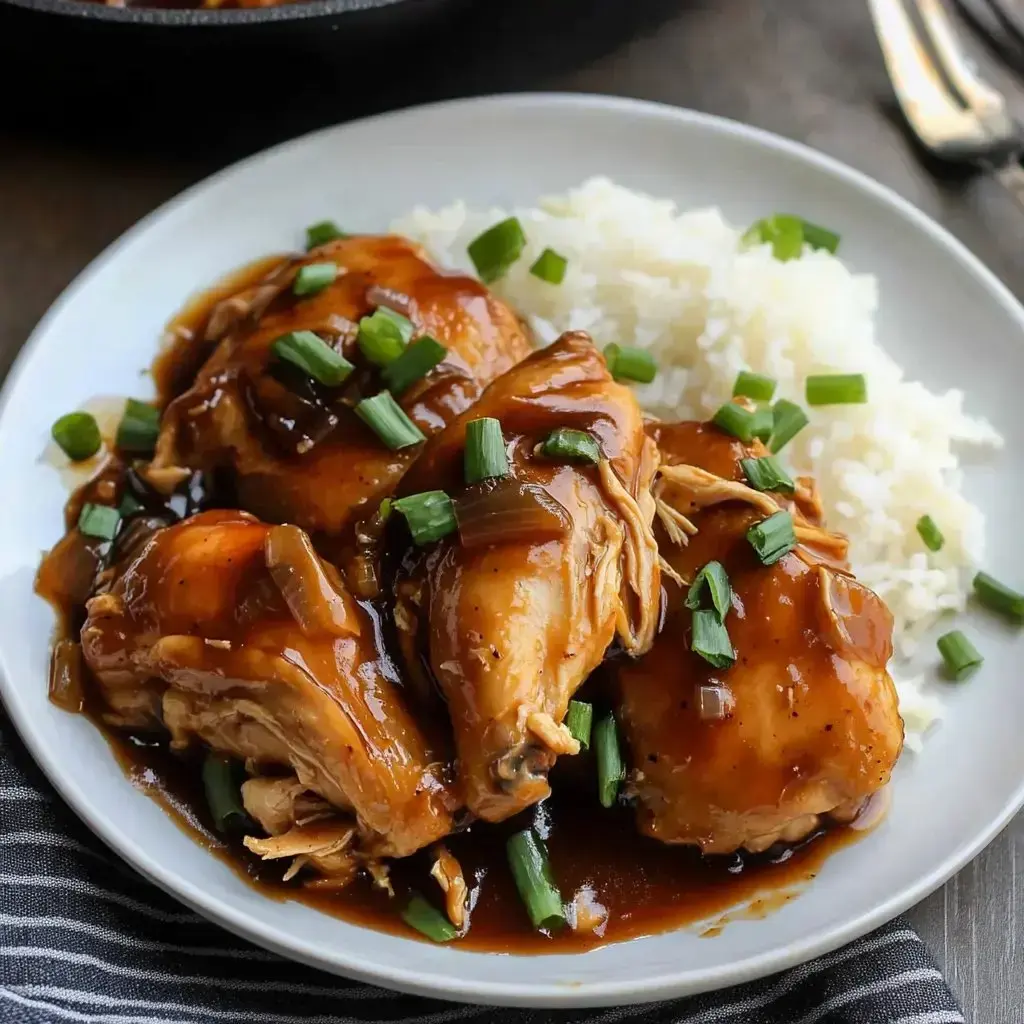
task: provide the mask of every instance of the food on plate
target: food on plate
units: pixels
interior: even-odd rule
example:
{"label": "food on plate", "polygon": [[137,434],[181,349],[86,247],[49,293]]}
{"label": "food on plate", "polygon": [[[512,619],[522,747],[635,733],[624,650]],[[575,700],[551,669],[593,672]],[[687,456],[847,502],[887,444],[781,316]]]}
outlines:
{"label": "food on plate", "polygon": [[313,534],[339,535],[368,509],[388,496],[419,451],[419,443],[476,402],[486,384],[524,357],[532,345],[514,312],[469,276],[440,272],[418,246],[395,236],[338,238],[321,243],[302,256],[282,260],[250,286],[217,302],[197,331],[200,351],[212,350],[189,387],[166,407],[148,478],[158,489],[170,490],[195,469],[221,473],[234,490],[236,504],[270,521],[288,521]]}
{"label": "food on plate", "polygon": [[[67,505],[67,532],[42,563],[37,587],[64,616],[51,667],[50,697],[65,709],[89,713],[131,774],[206,843],[264,888],[374,926],[489,950],[580,949],[709,917],[771,885],[803,882],[881,798],[904,745],[914,746],[941,710],[937,697],[898,669],[940,610],[962,607],[983,537],[980,514],[960,491],[953,444],[999,444],[995,431],[963,414],[958,393],[938,397],[909,382],[872,338],[873,286],[837,260],[838,234],[797,216],[776,213],[739,232],[713,211],[679,214],[669,205],[596,180],[533,211],[415,210],[384,236],[346,236],[330,221],[311,226],[304,255],[262,260],[191,305],[172,325],[173,345],[157,362],[158,401],[129,400],[113,437],[87,413],[71,410],[52,426],[53,443],[92,474]],[[953,629],[937,642],[950,679],[967,679],[984,661],[968,635]],[[982,572],[973,579],[979,601],[1015,622],[1024,619],[1024,597]]]}
{"label": "food on plate", "polygon": [[[795,411],[803,423],[783,452],[790,474],[814,477],[830,529],[850,539],[850,563],[858,579],[881,597],[893,615],[895,657],[891,667],[911,750],[919,749],[924,735],[943,715],[943,688],[933,683],[938,656],[928,635],[941,616],[965,610],[975,569],[985,565],[985,520],[963,482],[959,457],[1001,447],[1004,439],[986,422],[967,414],[962,390],[932,391],[908,376],[876,338],[879,285],[870,274],[852,271],[842,260],[842,240],[836,232],[791,215],[766,216],[749,231],[728,222],[717,208],[680,209],[671,201],[644,195],[600,177],[515,211],[473,207],[461,201],[433,211],[419,207],[396,219],[390,228],[420,242],[443,264],[473,269],[466,247],[491,224],[517,216],[527,241],[520,259],[490,287],[526,316],[541,344],[570,329],[586,329],[602,349],[610,343],[638,346],[657,363],[657,378],[635,390],[645,412],[665,420],[709,420],[731,395],[740,372],[754,372],[773,381],[773,407]],[[808,406],[807,378],[822,375],[863,375],[866,385],[866,403]],[[568,262],[558,287],[536,277],[529,269],[539,253],[550,247]],[[946,541],[937,553],[926,545],[915,526],[923,515],[931,517]]]}
{"label": "food on plate", "polygon": [[[600,353],[585,334],[567,334],[494,381],[475,406],[431,440],[401,486],[397,508],[439,488],[455,503],[451,534],[425,552],[396,585],[398,629],[406,631],[414,662],[421,648],[445,699],[455,738],[458,778],[469,810],[484,821],[502,821],[549,795],[549,773],[559,755],[578,755],[580,747],[564,721],[570,698],[601,663],[614,640],[632,659],[646,653],[653,640],[660,608],[660,574],[652,527],[654,505],[651,489],[658,458],[654,443],[646,436],[641,411],[629,388],[613,380]],[[563,444],[569,430],[595,447],[584,456]],[[475,427],[493,427],[495,444],[490,450]]]}
{"label": "food on plate", "polygon": [[[154,531],[136,550],[110,568],[88,602],[81,640],[84,657],[110,725],[142,731],[167,728],[172,750],[197,744],[246,764],[248,779],[241,788],[245,810],[271,834],[269,839],[244,838],[248,848],[265,857],[294,856],[311,859],[319,874],[349,876],[360,861],[410,854],[448,834],[457,804],[452,787],[447,783],[444,751],[433,747],[404,704],[399,678],[377,642],[374,621],[349,593],[336,568],[317,556],[306,534],[292,525],[269,526],[242,512],[208,511]],[[327,864],[318,862],[319,847],[306,849],[313,825],[319,842],[331,849]]]}
{"label": "food on plate", "polygon": [[[706,852],[762,851],[777,842],[795,842],[819,828],[824,817],[850,821],[886,783],[902,747],[903,733],[895,689],[886,669],[892,650],[892,619],[883,602],[846,570],[846,540],[822,528],[812,480],[775,479],[766,488],[757,464],[775,462],[759,440],[746,444],[713,426],[689,423],[653,427],[662,460],[656,493],[662,518],[658,547],[675,574],[668,580],[667,620],[647,658],[615,664],[619,719],[631,754],[639,829],[662,842],[695,843]],[[749,534],[780,515],[789,535],[782,549],[758,550]]]}

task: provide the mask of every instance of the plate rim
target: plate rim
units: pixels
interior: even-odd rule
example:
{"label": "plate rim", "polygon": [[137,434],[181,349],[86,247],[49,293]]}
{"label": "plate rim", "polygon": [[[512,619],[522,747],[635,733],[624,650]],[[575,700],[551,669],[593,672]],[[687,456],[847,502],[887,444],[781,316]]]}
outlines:
{"label": "plate rim", "polygon": [[[232,933],[284,957],[338,975],[416,995],[493,1005],[562,1008],[649,1002],[712,991],[764,977],[819,957],[877,928],[928,896],[983,850],[1002,831],[1024,803],[1024,777],[989,826],[963,841],[941,864],[915,882],[853,918],[794,943],[721,966],[663,974],[645,981],[547,983],[525,990],[521,984],[439,976],[412,968],[380,968],[352,956],[347,949],[335,947],[326,958],[323,950],[297,936],[285,943],[274,929],[225,904],[150,857],[108,821],[93,814],[87,798],[65,783],[66,771],[34,730],[33,722],[20,706],[0,649],[0,699],[33,760],[62,799],[93,833],[143,876],[182,903]],[[919,230],[945,251],[999,303],[1024,334],[1024,307],[1001,280],[953,234],[891,188],[848,165],[805,144],[735,120],[664,103],[601,94],[546,91],[494,94],[417,105],[316,129],[247,156],[189,186],[151,211],[106,246],[62,291],[35,326],[13,362],[0,391],[0,421],[51,324],[120,252],[162,219],[225,178],[287,150],[356,127],[475,107],[560,107],[569,115],[582,110],[658,119],[669,125],[687,124],[709,132],[757,143],[823,172],[870,197]]]}

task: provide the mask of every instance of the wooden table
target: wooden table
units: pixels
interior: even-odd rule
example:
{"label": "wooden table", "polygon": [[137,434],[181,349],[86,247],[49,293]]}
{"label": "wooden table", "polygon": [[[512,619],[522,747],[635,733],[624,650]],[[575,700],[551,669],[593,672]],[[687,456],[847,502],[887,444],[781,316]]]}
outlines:
{"label": "wooden table", "polygon": [[[46,85],[54,66],[32,81],[10,78],[0,119],[0,377],[47,306],[94,255],[151,208],[232,159],[313,127],[363,113],[449,96],[524,89],[595,91],[662,101],[727,116],[812,144],[886,183],[949,228],[1024,298],[1024,216],[993,182],[922,164],[902,130],[862,0],[520,0],[507,4],[483,0],[425,47],[426,60],[397,60],[399,71],[370,76],[371,88],[360,87],[359,59],[339,46],[340,57],[278,55],[303,73],[289,73],[284,91],[268,84],[250,99],[224,102],[205,121],[196,114],[200,95],[245,95],[244,82],[260,66],[229,69],[219,81],[205,76],[195,92],[182,87],[182,66],[164,65],[148,84],[134,71],[109,91],[92,79]],[[1016,883],[1018,853],[1024,864],[1024,818],[1019,818],[983,855],[909,915],[945,970],[971,1024],[1020,1024],[1024,1019],[1024,912]],[[17,49],[18,42],[0,18],[0,40]]]}

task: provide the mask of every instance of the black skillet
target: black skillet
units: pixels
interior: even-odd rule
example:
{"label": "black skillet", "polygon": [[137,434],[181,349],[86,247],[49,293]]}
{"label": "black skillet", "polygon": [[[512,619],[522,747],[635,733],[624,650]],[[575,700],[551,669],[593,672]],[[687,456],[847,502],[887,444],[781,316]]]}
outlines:
{"label": "black skillet", "polygon": [[[129,154],[154,149],[196,154],[215,164],[323,124],[423,101],[416,95],[437,77],[428,66],[438,47],[430,42],[460,29],[478,0],[309,0],[251,9],[166,8],[139,6],[114,7],[83,0],[0,0],[0,138],[5,124],[51,139],[77,139],[87,145],[121,146]],[[408,95],[395,95],[397,81],[409,79]],[[231,141],[244,134],[244,144]]]}
{"label": "black skillet", "polygon": [[[112,30],[123,27],[175,29],[181,33],[193,28],[211,36],[215,30],[231,29],[233,37],[238,38],[242,29],[251,30],[261,27],[281,29],[291,25],[307,32],[330,30],[343,26],[351,33],[370,28],[408,31],[418,20],[443,4],[445,0],[314,0],[283,3],[268,7],[208,9],[204,8],[134,5],[120,7],[82,0],[0,0],[0,7],[7,5],[50,18],[50,28],[56,27],[53,18],[69,18],[92,24],[108,26]],[[199,34],[192,34],[193,43]]]}

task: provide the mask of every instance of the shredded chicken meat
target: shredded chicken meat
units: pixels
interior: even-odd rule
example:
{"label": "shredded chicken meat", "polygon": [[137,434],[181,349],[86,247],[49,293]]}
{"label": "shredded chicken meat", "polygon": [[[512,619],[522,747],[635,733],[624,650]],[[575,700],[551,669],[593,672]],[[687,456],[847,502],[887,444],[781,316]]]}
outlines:
{"label": "shredded chicken meat", "polygon": [[[455,735],[459,781],[468,809],[488,822],[501,820],[544,798],[549,793],[548,772],[559,755],[578,753],[579,745],[562,723],[570,698],[602,660],[616,636],[628,653],[637,657],[651,646],[659,614],[660,572],[652,528],[655,504],[650,491],[657,466],[657,448],[645,434],[641,412],[631,391],[613,380],[589,337],[576,332],[533,355],[494,382],[472,409],[431,440],[401,489],[409,493],[448,485],[455,494],[461,490],[466,421],[490,416],[499,419],[509,451],[513,481],[536,487],[559,509],[562,525],[559,536],[493,538],[493,543],[471,547],[455,539],[432,548],[418,569],[420,605],[406,604],[398,618],[399,629],[423,630],[432,669],[445,696]],[[579,425],[599,440],[602,456],[599,466],[546,458],[538,447],[553,429]],[[513,504],[509,529],[530,510]]]}
{"label": "shredded chicken meat", "polygon": [[[765,453],[759,446],[748,448],[709,425],[677,424],[652,427],[662,455],[659,498],[691,520],[684,542],[677,542],[662,517],[661,553],[684,580],[690,580],[712,559],[726,568],[734,597],[726,625],[740,660],[726,671],[716,669],[689,649],[689,615],[680,592],[669,582],[669,616],[651,651],[641,661],[616,665],[620,720],[632,755],[640,830],[665,842],[693,844],[710,853],[764,850],[776,842],[796,842],[820,826],[826,816],[848,821],[887,780],[903,743],[895,690],[885,667],[891,654],[892,620],[882,601],[850,575],[845,566],[846,542],[807,518],[818,512],[812,491],[797,492],[796,502],[752,490],[744,481],[739,459]],[[761,565],[745,537],[748,528],[783,506],[791,509],[800,546],[771,566]],[[714,717],[700,714],[700,689],[708,686],[726,690],[729,698]]]}
{"label": "shredded chicken meat", "polygon": [[208,512],[154,533],[139,555],[122,567],[108,593],[91,599],[82,636],[84,655],[113,716],[136,727],[167,727],[174,747],[183,748],[199,740],[258,769],[291,770],[288,782],[247,782],[246,802],[273,836],[287,823],[290,836],[321,803],[308,804],[313,795],[337,810],[348,812],[358,829],[360,851],[377,856],[405,856],[447,834],[457,802],[444,779],[445,766],[404,704],[396,681],[378,649],[371,619],[350,597],[335,569],[317,558],[295,527],[270,527],[241,512]]}
{"label": "shredded chicken meat", "polygon": [[[751,487],[740,460],[768,454],[759,440],[746,445],[709,424],[646,422],[631,388],[615,380],[589,335],[573,331],[535,351],[522,320],[477,280],[433,267],[420,247],[400,237],[347,237],[246,272],[177,332],[190,358],[170,386],[152,461],[117,450],[76,500],[117,506],[123,519],[107,543],[73,528],[43,564],[40,585],[85,620],[79,637],[60,641],[57,679],[67,707],[97,709],[112,727],[159,735],[172,755],[202,748],[212,818],[227,838],[303,885],[333,892],[361,877],[389,896],[412,893],[435,938],[448,940],[469,930],[472,909],[489,925],[477,836],[507,835],[491,827],[549,798],[557,759],[555,798],[533,812],[533,868],[546,875],[566,832],[553,839],[553,808],[597,807],[593,752],[582,757],[579,712],[606,728],[613,709],[629,769],[624,790],[600,794],[606,809],[618,794],[634,799],[639,834],[708,853],[763,852],[776,843],[797,843],[827,823],[850,822],[887,783],[904,738],[890,675],[892,620],[883,602],[850,573],[846,539],[826,529],[815,481],[801,477],[783,495]],[[394,329],[440,340],[436,364],[392,395],[424,439],[395,451],[353,409],[388,386],[389,376],[360,340],[360,320],[377,309],[399,315]],[[525,908],[537,928],[567,924],[579,941],[602,936],[621,909],[614,888],[578,871],[576,891],[557,894],[544,914]],[[722,564],[730,585],[724,669],[699,654],[686,590],[711,561]],[[308,331],[353,367],[331,386],[282,356],[277,338]],[[751,527],[783,509],[791,514],[796,547],[765,566],[747,538]],[[467,443],[471,421],[494,419],[501,432],[486,460]],[[437,491],[432,535],[424,538],[405,498]],[[325,286],[296,296],[297,275],[314,262],[337,268]],[[225,815],[207,775],[218,764],[232,801]],[[662,850],[669,883],[676,883],[677,855]],[[562,431],[575,432],[577,447],[550,446]]]}

